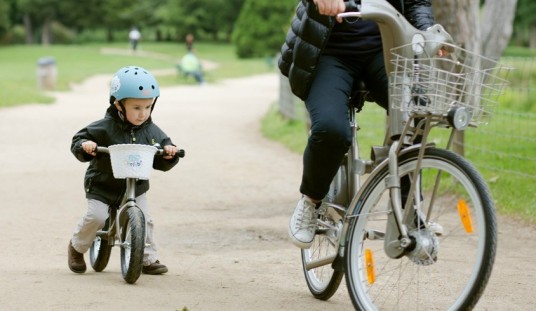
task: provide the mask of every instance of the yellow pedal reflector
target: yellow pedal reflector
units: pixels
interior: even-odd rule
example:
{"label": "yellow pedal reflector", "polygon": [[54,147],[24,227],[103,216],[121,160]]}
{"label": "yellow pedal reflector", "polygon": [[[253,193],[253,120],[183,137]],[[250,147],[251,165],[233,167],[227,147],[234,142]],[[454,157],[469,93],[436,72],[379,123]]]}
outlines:
{"label": "yellow pedal reflector", "polygon": [[462,199],[461,198],[458,202],[457,206],[461,221],[467,233],[472,233],[473,231],[473,225],[471,216],[466,201]]}
{"label": "yellow pedal reflector", "polygon": [[372,285],[375,281],[375,269],[373,255],[371,250],[366,248],[365,253],[365,260],[367,275],[368,283]]}

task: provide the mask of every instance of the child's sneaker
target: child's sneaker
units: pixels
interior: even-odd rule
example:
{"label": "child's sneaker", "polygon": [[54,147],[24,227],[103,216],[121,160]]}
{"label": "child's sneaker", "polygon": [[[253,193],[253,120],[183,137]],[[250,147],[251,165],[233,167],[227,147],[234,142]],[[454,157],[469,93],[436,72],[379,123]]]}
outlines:
{"label": "child's sneaker", "polygon": [[142,273],[147,274],[155,275],[162,274],[168,272],[168,269],[165,265],[160,263],[159,260],[156,260],[155,262],[149,265],[145,266],[143,266],[142,271]]}
{"label": "child's sneaker", "polygon": [[294,245],[303,249],[309,248],[312,244],[317,226],[316,204],[304,195],[298,203],[290,220],[289,225],[289,235]]}

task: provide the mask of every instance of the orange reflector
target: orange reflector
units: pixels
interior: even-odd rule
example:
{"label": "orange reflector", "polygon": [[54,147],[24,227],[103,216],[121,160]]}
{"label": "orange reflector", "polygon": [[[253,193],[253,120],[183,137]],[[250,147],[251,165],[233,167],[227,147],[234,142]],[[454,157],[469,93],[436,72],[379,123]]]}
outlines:
{"label": "orange reflector", "polygon": [[457,204],[458,210],[461,220],[466,232],[468,233],[472,233],[473,231],[473,225],[469,209],[465,200],[461,199],[460,199]]}
{"label": "orange reflector", "polygon": [[373,257],[372,252],[370,249],[366,249],[365,252],[365,260],[367,275],[368,283],[372,285],[375,281],[375,272],[374,261]]}

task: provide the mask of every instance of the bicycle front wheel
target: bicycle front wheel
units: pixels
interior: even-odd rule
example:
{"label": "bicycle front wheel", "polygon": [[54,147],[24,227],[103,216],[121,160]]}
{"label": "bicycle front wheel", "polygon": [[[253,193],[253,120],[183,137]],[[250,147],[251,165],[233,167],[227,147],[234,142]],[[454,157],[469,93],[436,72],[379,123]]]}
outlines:
{"label": "bicycle front wheel", "polygon": [[140,275],[142,270],[143,259],[145,243],[145,221],[143,213],[137,206],[128,207],[127,213],[122,221],[121,230],[121,237],[122,241],[121,248],[121,269],[124,280],[128,283],[132,284],[136,282]]}
{"label": "bicycle front wheel", "polygon": [[496,251],[497,232],[494,206],[488,188],[479,173],[463,158],[447,150],[428,148],[422,161],[420,173],[414,179],[413,172],[417,166],[418,150],[402,155],[399,160],[399,174],[417,183],[413,210],[415,216],[406,222],[413,245],[400,256],[388,256],[386,251],[385,234],[391,212],[389,201],[389,190],[386,186],[387,166],[372,176],[354,210],[354,218],[348,231],[345,255],[346,278],[349,292],[355,308],[361,310],[468,310],[473,308],[482,294],[491,273]]}

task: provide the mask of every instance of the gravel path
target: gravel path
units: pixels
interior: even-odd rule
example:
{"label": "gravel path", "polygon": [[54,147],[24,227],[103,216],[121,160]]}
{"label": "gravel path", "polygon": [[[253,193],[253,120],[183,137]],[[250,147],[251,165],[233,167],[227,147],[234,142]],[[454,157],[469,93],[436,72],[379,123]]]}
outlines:
{"label": "gravel path", "polygon": [[[103,116],[107,103],[108,76],[93,77],[65,93],[54,93],[58,101],[52,105],[30,105],[0,110],[0,188],[3,215],[0,239],[4,251],[0,259],[0,310],[181,310],[186,307],[190,310],[352,310],[343,282],[335,297],[326,302],[315,300],[309,293],[301,271],[299,252],[287,239],[287,221],[298,197],[298,185],[301,167],[301,156],[290,152],[278,144],[264,139],[259,133],[259,120],[277,98],[278,78],[275,73],[221,82],[214,85],[165,87],[152,117],[188,154],[178,166],[166,173],[155,171],[152,176],[149,200],[156,225],[155,233],[162,262],[168,265],[169,273],[161,276],[142,275],[135,285],[127,285],[121,278],[119,252],[115,247],[108,267],[101,274],[90,270],[80,276],[69,271],[66,262],[67,243],[76,223],[86,210],[82,182],[86,165],[79,162],[71,155],[69,148],[72,135],[88,123]],[[536,304],[535,286],[536,231],[501,217],[499,233],[499,250],[493,275],[477,310],[532,310]]]}

